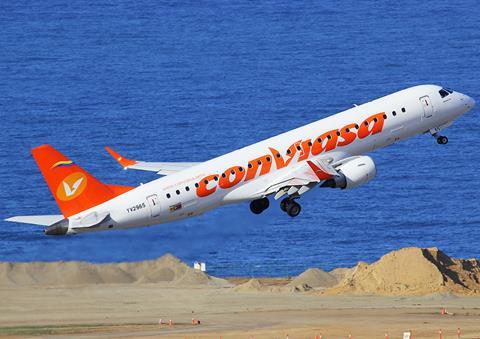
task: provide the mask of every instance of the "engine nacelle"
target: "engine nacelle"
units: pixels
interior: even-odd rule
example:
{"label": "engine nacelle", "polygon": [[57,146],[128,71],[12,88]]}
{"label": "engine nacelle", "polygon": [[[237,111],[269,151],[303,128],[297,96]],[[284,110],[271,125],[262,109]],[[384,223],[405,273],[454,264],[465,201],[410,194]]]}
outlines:
{"label": "engine nacelle", "polygon": [[342,164],[336,167],[339,175],[324,182],[320,187],[328,187],[346,189],[350,189],[367,183],[373,179],[376,175],[376,167],[373,159],[368,156],[359,156],[351,158],[351,160],[346,159]]}

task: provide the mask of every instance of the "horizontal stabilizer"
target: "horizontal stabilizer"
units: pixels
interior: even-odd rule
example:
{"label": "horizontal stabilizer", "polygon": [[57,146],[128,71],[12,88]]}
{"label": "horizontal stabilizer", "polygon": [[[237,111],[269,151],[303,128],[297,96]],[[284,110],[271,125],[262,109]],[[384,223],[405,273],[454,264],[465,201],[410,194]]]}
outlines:
{"label": "horizontal stabilizer", "polygon": [[32,216],[17,216],[6,219],[4,221],[23,223],[38,225],[45,226],[49,226],[65,218],[61,215],[36,215]]}

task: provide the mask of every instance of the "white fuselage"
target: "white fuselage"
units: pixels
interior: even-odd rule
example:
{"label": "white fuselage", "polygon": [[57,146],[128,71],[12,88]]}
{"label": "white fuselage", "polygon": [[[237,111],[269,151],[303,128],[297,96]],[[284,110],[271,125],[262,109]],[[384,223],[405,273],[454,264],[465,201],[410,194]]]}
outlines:
{"label": "white fuselage", "polygon": [[[443,98],[438,94],[441,87],[433,85],[422,85],[406,89],[358,106],[248,146],[142,185],[109,201],[82,212],[69,218],[73,225],[87,215],[93,213],[109,213],[112,221],[109,228],[125,228],[164,223],[197,215],[224,204],[253,200],[262,197],[265,187],[283,171],[287,171],[297,164],[309,159],[326,159],[331,165],[346,158],[367,153],[401,140],[423,133],[446,127],[457,118],[472,108],[474,104],[473,99],[456,91]],[[343,134],[334,141],[335,145],[315,155],[310,147],[313,141],[326,132],[340,130],[346,126],[360,125],[366,119],[379,114],[386,117],[380,132],[362,138],[358,137],[342,147]],[[270,159],[270,165],[263,163],[249,180],[244,179],[229,188],[221,188],[218,181],[226,170],[237,166],[243,168],[245,172],[249,170],[248,163],[263,156],[264,162],[266,154]],[[279,169],[274,158],[276,153],[270,149],[278,150],[283,160],[291,158],[289,165]],[[80,227],[70,233],[83,232]],[[261,175],[262,166],[269,167]],[[289,148],[298,154],[287,153]],[[358,131],[358,128],[353,127],[347,130]],[[325,138],[323,146],[329,141]],[[204,184],[207,177],[208,184]]]}

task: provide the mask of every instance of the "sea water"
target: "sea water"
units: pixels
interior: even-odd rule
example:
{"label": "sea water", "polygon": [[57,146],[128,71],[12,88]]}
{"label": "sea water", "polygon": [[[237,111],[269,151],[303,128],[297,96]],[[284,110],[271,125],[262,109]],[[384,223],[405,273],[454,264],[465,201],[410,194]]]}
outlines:
{"label": "sea water", "polygon": [[[248,2],[184,1],[86,1],[5,1],[0,4],[0,218],[32,214],[56,214],[60,213],[30,153],[31,148],[48,142],[106,183],[135,185],[155,179],[157,174],[122,170],[103,148],[107,144],[128,157],[149,161],[203,161],[404,88],[425,83],[444,85],[480,100],[480,7],[477,1],[414,1],[388,2],[366,1],[299,2],[285,1]],[[302,212],[296,219],[286,216],[272,199],[270,208],[260,216],[250,214],[248,203],[222,207],[197,218],[151,227],[67,237],[45,237],[40,226],[0,222],[0,261],[65,260],[86,260],[96,262],[148,260],[170,252],[190,264],[197,260],[206,261],[208,272],[218,275],[286,276],[296,274],[311,266],[327,269],[354,265],[358,260],[374,261],[386,252],[406,246],[437,246],[450,255],[460,257],[479,257],[480,205],[479,201],[480,123],[478,106],[445,131],[451,142],[439,146],[430,135],[419,136],[372,153],[379,173],[373,182],[353,190],[314,189],[301,198]]]}

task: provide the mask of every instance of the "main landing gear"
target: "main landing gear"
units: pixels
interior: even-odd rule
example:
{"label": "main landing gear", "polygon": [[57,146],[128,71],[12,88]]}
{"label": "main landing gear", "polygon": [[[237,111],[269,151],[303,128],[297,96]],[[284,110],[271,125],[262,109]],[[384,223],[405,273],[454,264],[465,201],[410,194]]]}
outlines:
{"label": "main landing gear", "polygon": [[290,217],[294,217],[298,216],[301,210],[301,206],[291,198],[286,198],[281,201],[280,206],[281,210],[287,213]]}
{"label": "main landing gear", "polygon": [[[282,200],[280,204],[281,210],[287,213],[290,217],[294,217],[298,216],[301,211],[301,206],[291,198],[289,197]],[[269,207],[269,200],[265,197],[266,198],[257,199],[250,202],[250,209],[252,213],[257,214],[261,213]]]}
{"label": "main landing gear", "polygon": [[269,207],[269,202],[268,198],[265,197],[263,198],[251,201],[250,206],[250,210],[255,214],[259,214],[261,213]]}

